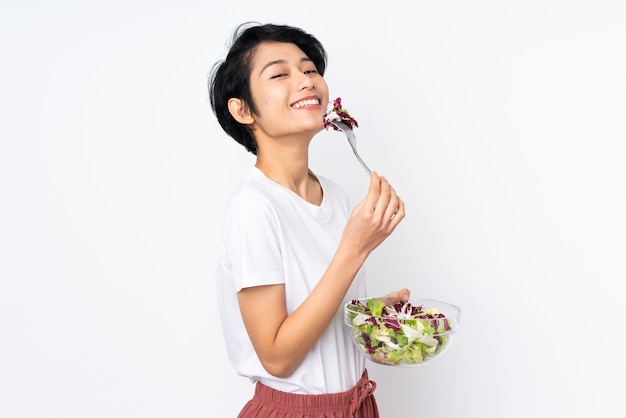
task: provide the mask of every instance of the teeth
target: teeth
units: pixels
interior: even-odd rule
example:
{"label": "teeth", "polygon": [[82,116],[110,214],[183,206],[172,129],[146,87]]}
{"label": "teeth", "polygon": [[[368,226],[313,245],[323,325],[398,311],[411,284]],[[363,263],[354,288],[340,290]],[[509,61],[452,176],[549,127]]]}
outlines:
{"label": "teeth", "polygon": [[296,103],[291,107],[297,108],[301,108],[305,106],[312,105],[318,105],[320,104],[319,100],[315,99],[307,99],[309,100],[304,100]]}

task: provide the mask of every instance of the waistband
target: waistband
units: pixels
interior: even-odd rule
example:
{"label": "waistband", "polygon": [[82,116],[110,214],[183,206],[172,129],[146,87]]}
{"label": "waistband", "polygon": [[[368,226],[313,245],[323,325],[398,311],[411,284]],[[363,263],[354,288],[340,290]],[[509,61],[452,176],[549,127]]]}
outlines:
{"label": "waistband", "polygon": [[358,410],[363,402],[368,396],[372,395],[376,387],[376,382],[369,380],[367,370],[365,370],[360,380],[354,387],[347,391],[327,394],[297,394],[280,391],[272,388],[259,382],[256,383],[254,399],[289,409],[300,409],[310,411],[320,410],[335,411],[339,411],[348,409],[352,415]]}

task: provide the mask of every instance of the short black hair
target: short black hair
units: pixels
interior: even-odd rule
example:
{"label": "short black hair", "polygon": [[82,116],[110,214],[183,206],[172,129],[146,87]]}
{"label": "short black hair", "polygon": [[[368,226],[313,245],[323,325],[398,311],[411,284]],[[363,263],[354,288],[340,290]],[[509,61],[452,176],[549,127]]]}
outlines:
{"label": "short black hair", "polygon": [[271,41],[295,44],[311,59],[320,75],[324,76],[327,60],[327,54],[322,44],[318,39],[299,28],[287,25],[263,24],[256,22],[247,22],[238,26],[233,33],[228,53],[225,59],[216,62],[211,70],[208,84],[211,107],[224,131],[242,145],[250,152],[256,155],[257,151],[257,145],[250,128],[246,125],[241,124],[234,119],[228,109],[228,101],[232,98],[238,98],[242,100],[253,114],[258,114],[251,94],[249,81],[252,68],[252,61],[256,47],[262,42]]}

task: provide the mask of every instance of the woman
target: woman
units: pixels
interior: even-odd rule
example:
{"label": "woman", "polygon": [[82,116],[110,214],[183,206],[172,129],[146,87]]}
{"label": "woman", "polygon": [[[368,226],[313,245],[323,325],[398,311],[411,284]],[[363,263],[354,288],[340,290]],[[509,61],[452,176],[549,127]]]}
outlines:
{"label": "woman", "polygon": [[[308,150],[311,139],[324,128],[323,119],[329,100],[328,87],[323,77],[326,65],[326,51],[317,39],[298,28],[269,24],[265,25],[243,25],[237,29],[226,58],[214,65],[209,82],[211,106],[224,131],[257,157],[255,163],[228,201],[220,245],[218,275],[219,306],[230,360],[237,372],[256,383],[255,394],[240,413],[239,417],[378,417],[378,412],[373,392],[376,384],[368,379],[363,357],[357,350],[342,320],[342,305],[349,300],[366,296],[365,277],[361,268],[369,254],[390,235],[405,216],[404,203],[384,178],[372,172],[367,196],[350,214],[347,193],[334,183],[310,170],[308,166]],[[396,301],[409,299],[409,289],[387,294]]]}

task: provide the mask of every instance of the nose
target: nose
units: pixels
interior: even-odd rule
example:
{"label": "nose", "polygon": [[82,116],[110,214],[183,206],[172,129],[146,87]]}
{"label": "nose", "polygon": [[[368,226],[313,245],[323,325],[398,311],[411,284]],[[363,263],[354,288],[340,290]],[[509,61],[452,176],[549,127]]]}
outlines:
{"label": "nose", "polygon": [[306,89],[312,89],[315,87],[315,83],[312,77],[307,74],[303,73],[300,73],[300,75],[298,79],[298,84],[299,88],[303,90]]}

